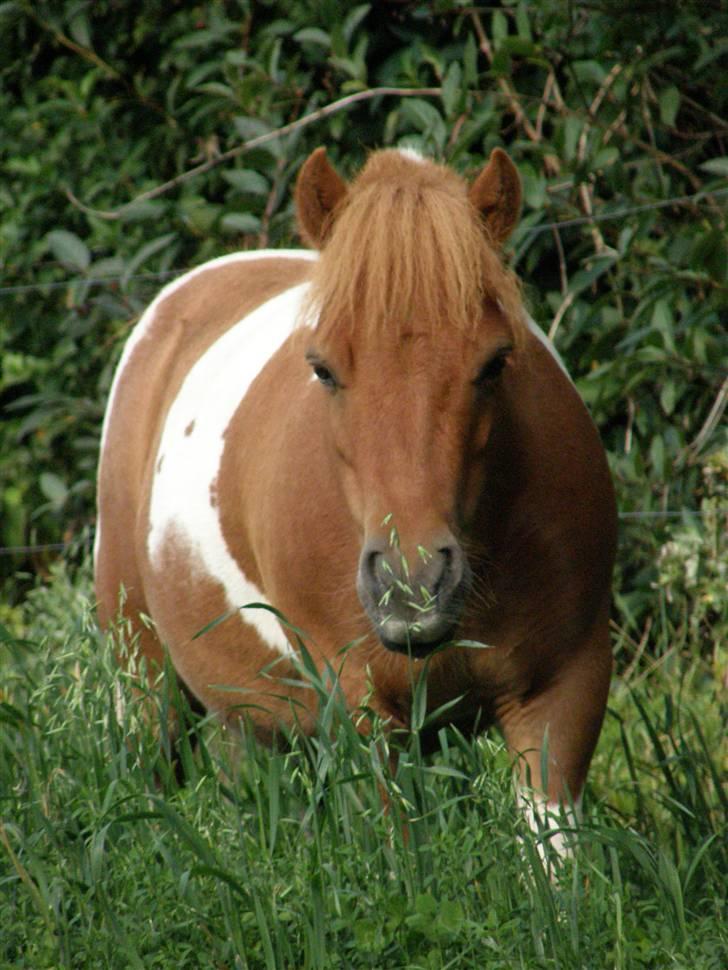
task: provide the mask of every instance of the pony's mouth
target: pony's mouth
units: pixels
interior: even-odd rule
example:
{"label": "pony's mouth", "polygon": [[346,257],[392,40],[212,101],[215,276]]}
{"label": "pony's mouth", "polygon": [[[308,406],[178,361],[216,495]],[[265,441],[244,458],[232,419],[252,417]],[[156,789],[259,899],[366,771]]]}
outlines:
{"label": "pony's mouth", "polygon": [[411,656],[417,659],[423,659],[453,641],[457,624],[442,617],[428,617],[427,622],[410,624],[402,620],[388,618],[376,626],[376,632],[383,646],[389,651]]}
{"label": "pony's mouth", "polygon": [[410,656],[415,659],[424,659],[430,656],[438,650],[446,646],[452,641],[453,637],[445,637],[437,641],[430,641],[424,642],[412,640],[405,644],[385,639],[380,637],[381,642],[386,649],[394,653]]}

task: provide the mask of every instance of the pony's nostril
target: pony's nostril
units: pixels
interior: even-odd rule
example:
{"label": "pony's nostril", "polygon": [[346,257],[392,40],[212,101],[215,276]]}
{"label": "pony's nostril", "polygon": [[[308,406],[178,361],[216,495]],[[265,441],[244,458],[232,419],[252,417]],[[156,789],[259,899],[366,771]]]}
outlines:
{"label": "pony's nostril", "polygon": [[382,595],[391,582],[391,572],[388,568],[384,554],[378,543],[373,543],[364,548],[361,556],[359,573],[360,581],[369,594],[378,597]]}
{"label": "pony's nostril", "polygon": [[459,587],[466,575],[467,564],[463,553],[458,544],[450,544],[437,549],[440,560],[440,571],[434,584],[435,592],[444,596],[448,595]]}

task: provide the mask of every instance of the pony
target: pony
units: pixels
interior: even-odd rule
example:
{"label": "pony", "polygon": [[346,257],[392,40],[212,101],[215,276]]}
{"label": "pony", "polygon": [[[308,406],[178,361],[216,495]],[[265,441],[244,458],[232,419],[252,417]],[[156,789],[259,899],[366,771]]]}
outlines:
{"label": "pony", "polygon": [[[203,264],[165,287],[139,320],[118,364],[102,432],[94,573],[100,618],[108,626],[122,605],[147,665],[161,667],[167,652],[184,686],[207,710],[229,724],[244,718],[266,742],[292,727],[313,732],[316,718],[310,692],[296,686],[297,629],[318,668],[334,666],[349,709],[366,704],[396,729],[409,729],[413,670],[426,671],[428,707],[468,734],[495,722],[518,761],[521,791],[552,807],[577,804],[601,727],[612,669],[608,622],[616,529],[615,499],[599,433],[555,351],[526,312],[517,279],[505,264],[501,248],[519,219],[522,187],[513,161],[498,148],[472,182],[410,150],[376,150],[352,183],[343,180],[320,147],[302,165],[294,191],[299,230],[307,249],[233,253]],[[270,604],[275,610],[239,609],[249,603]]]}

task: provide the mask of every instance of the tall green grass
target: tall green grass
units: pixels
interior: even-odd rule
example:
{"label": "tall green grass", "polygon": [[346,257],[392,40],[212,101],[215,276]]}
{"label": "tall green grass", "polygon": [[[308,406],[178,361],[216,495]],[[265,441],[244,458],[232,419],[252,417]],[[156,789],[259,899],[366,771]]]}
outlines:
{"label": "tall green grass", "polygon": [[[616,685],[587,790],[576,855],[553,880],[543,866],[536,841],[515,809],[509,760],[497,733],[469,741],[454,730],[440,731],[437,754],[423,758],[417,735],[402,743],[397,760],[390,758],[391,741],[376,721],[366,737],[356,730],[328,677],[309,672],[310,689],[320,697],[320,729],[314,738],[293,737],[288,748],[272,751],[192,714],[169,674],[144,697],[115,663],[110,645],[95,626],[85,572],[74,579],[60,569],[51,583],[31,594],[24,618],[2,628],[0,716],[0,967],[44,968],[504,968],[715,968],[728,966],[725,902],[728,867],[723,777],[725,751],[717,684],[699,662],[678,672],[667,664]],[[187,781],[179,785],[164,727],[170,705],[185,724],[178,753]],[[144,714],[151,697],[156,715]]]}

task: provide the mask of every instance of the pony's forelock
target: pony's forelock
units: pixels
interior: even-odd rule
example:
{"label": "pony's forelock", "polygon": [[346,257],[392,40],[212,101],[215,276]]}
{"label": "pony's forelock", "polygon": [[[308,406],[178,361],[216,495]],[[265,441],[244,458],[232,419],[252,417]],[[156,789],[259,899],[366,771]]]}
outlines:
{"label": "pony's forelock", "polygon": [[359,335],[381,338],[416,329],[444,327],[475,334],[482,323],[486,303],[497,304],[510,327],[516,348],[525,334],[524,314],[518,283],[488,239],[486,228],[469,200],[465,182],[447,168],[394,151],[375,153],[352,185],[314,270],[305,317],[318,319],[322,330],[346,326]]}

